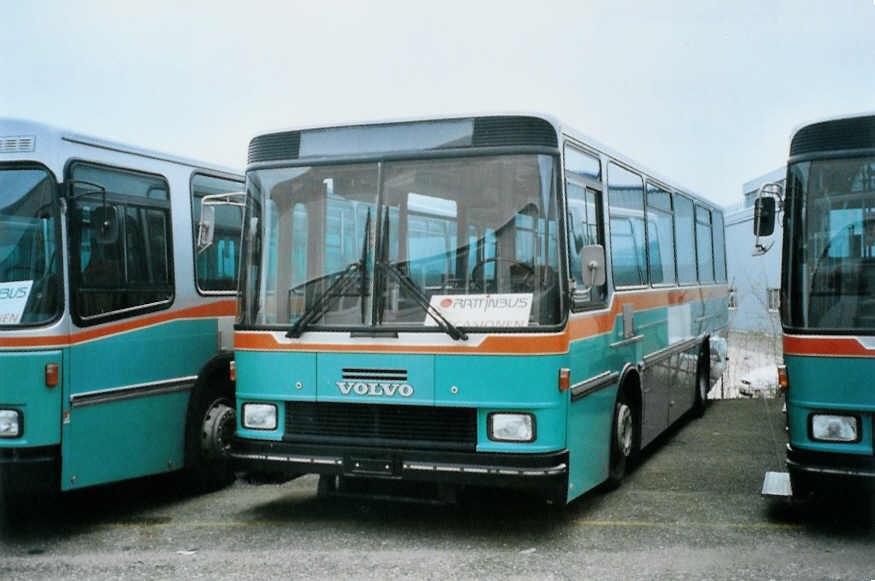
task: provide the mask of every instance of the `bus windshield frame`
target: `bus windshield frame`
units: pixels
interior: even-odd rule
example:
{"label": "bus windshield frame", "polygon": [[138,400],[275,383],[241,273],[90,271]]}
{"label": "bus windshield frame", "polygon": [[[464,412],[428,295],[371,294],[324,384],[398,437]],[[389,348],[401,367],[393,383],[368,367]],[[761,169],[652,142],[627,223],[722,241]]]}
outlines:
{"label": "bus windshield frame", "polygon": [[[304,162],[248,170],[246,179],[247,197],[237,329],[289,330],[314,303],[328,302],[327,308],[309,321],[305,330],[369,333],[435,332],[444,326],[423,301],[439,307],[453,325],[472,332],[528,332],[560,329],[567,312],[565,292],[559,156],[541,153],[456,153],[449,155],[357,161]],[[459,229],[469,232],[464,238],[457,235]],[[332,285],[343,275],[343,285]],[[336,296],[323,296],[330,289]]]}
{"label": "bus windshield frame", "polygon": [[790,163],[788,174],[785,225],[782,322],[786,330],[800,333],[875,335],[875,155],[819,157]]}
{"label": "bus windshield frame", "polygon": [[60,319],[64,308],[61,257],[62,251],[58,184],[50,169],[37,163],[0,163],[0,296],[5,304],[0,309],[0,329],[19,329],[48,325]]}

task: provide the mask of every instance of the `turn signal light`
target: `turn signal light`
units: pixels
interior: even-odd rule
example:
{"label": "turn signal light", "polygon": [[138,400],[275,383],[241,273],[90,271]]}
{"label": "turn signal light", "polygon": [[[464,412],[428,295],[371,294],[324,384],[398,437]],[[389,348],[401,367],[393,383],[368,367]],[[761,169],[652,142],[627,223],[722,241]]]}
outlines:
{"label": "turn signal light", "polygon": [[229,377],[231,381],[236,381],[236,368],[235,361],[231,361],[229,365]]}
{"label": "turn signal light", "polygon": [[570,382],[571,372],[569,368],[563,367],[559,369],[559,391],[562,392],[566,391],[570,389]]}
{"label": "turn signal light", "polygon": [[48,363],[45,367],[45,383],[47,387],[57,387],[59,380],[59,366],[55,363]]}
{"label": "turn signal light", "polygon": [[780,365],[777,367],[778,379],[778,383],[781,389],[786,389],[789,387],[789,382],[787,370],[786,365]]}

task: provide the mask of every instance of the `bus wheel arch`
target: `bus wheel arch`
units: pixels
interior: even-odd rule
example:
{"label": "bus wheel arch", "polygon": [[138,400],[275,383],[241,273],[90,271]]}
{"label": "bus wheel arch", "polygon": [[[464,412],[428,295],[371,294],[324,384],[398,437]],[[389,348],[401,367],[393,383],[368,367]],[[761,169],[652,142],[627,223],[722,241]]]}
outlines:
{"label": "bus wheel arch", "polygon": [[608,489],[617,488],[622,482],[626,474],[628,466],[636,458],[640,448],[641,420],[641,378],[638,368],[628,363],[621,374],[612,416],[609,450],[609,464],[608,477],[605,484]]}
{"label": "bus wheel arch", "polygon": [[230,379],[229,370],[232,354],[224,353],[213,358],[203,366],[190,395],[185,424],[185,457],[184,474],[186,482],[195,492],[216,490],[229,484],[235,479],[231,459],[224,453],[236,430],[235,384]]}

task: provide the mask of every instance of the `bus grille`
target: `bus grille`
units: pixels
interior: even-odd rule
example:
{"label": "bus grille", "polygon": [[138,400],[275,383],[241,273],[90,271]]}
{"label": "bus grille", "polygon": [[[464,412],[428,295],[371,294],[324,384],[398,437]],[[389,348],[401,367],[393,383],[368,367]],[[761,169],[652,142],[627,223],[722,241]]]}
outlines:
{"label": "bus grille", "polygon": [[285,440],[290,441],[346,445],[381,445],[399,448],[440,449],[474,451],[477,437],[476,420],[476,409],[468,408],[373,404],[311,402],[285,402]]}

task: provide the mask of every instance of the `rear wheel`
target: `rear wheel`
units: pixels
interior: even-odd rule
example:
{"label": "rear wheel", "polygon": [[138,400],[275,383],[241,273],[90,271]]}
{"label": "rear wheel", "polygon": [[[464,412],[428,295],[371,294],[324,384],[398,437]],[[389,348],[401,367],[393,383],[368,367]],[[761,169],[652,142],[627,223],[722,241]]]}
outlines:
{"label": "rear wheel", "polygon": [[608,478],[605,485],[610,489],[617,488],[623,481],[629,464],[634,452],[637,439],[636,432],[635,411],[625,392],[621,391],[615,404],[611,433],[610,464]]}

